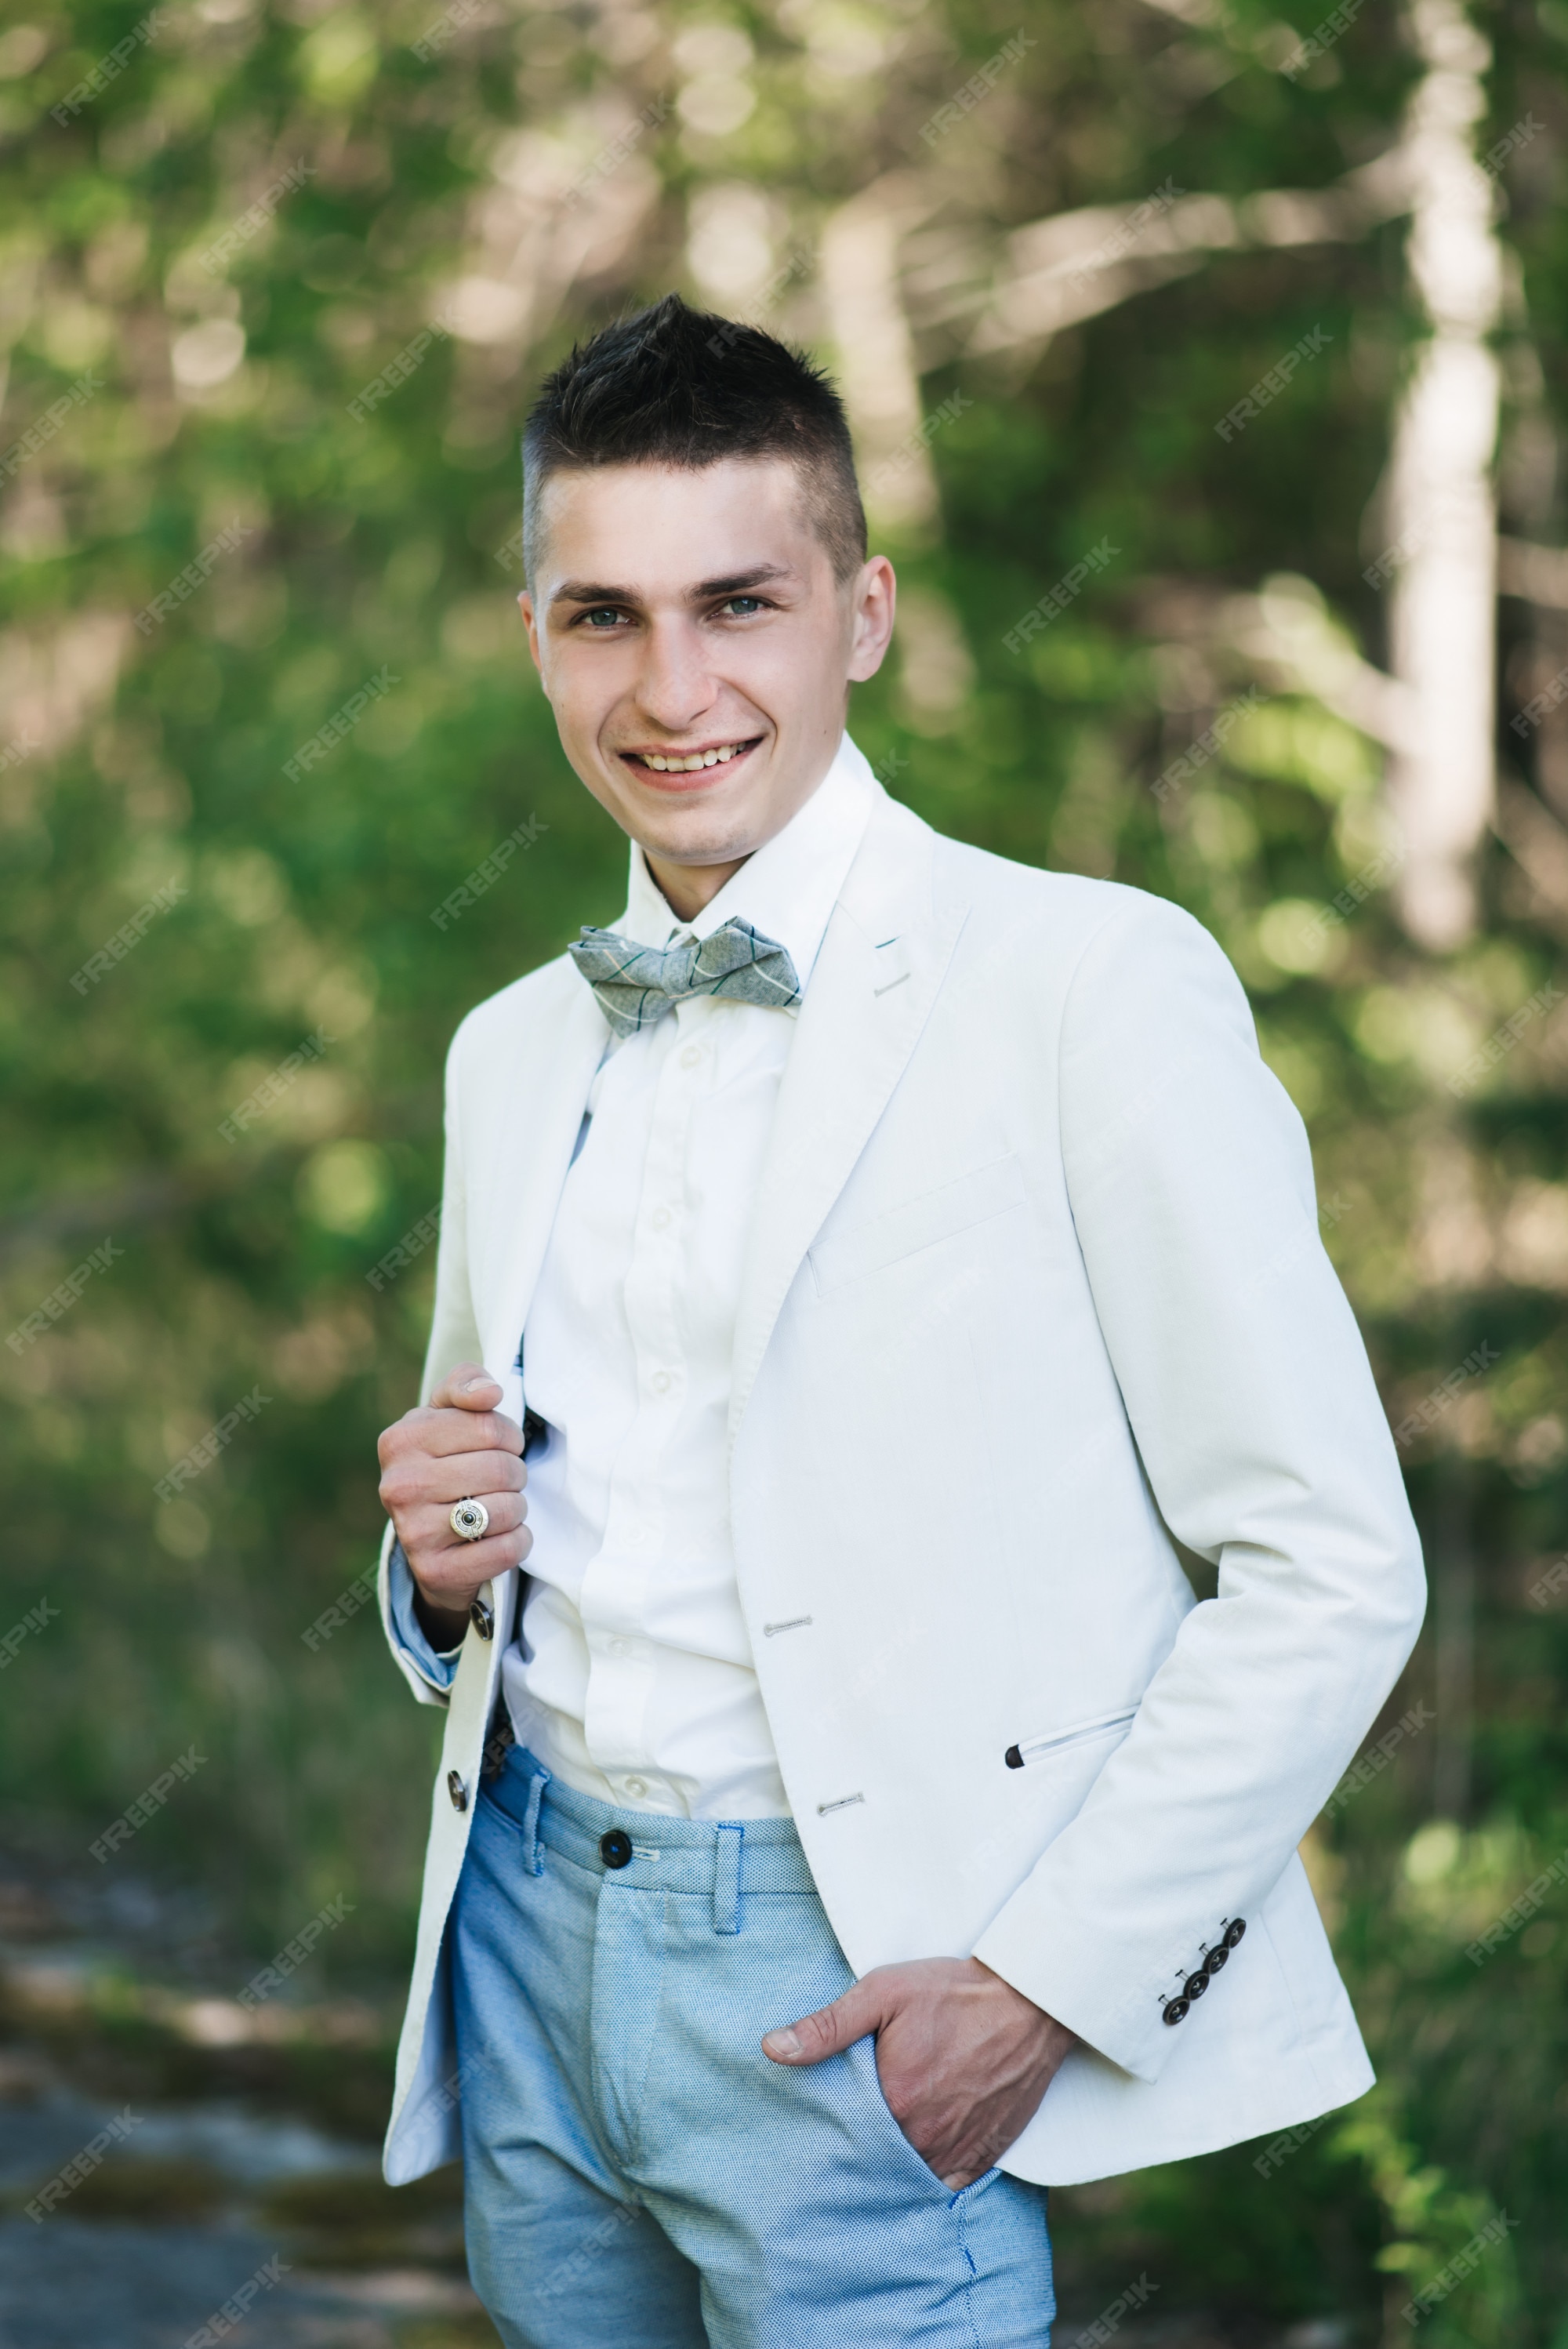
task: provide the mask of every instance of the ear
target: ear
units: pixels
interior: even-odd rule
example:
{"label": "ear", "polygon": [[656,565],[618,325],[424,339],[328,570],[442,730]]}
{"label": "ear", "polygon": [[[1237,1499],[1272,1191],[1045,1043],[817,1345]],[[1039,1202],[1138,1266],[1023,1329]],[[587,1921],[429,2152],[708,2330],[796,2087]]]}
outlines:
{"label": "ear", "polygon": [[542,678],[542,665],[541,657],[536,612],[531,592],[525,589],[519,593],[518,604],[527,632],[530,652],[535,667]]}
{"label": "ear", "polygon": [[881,555],[871,558],[861,571],[851,588],[851,629],[848,677],[851,682],[864,681],[876,674],[885,656],[892,635],[896,603],[896,578],[891,563]]}

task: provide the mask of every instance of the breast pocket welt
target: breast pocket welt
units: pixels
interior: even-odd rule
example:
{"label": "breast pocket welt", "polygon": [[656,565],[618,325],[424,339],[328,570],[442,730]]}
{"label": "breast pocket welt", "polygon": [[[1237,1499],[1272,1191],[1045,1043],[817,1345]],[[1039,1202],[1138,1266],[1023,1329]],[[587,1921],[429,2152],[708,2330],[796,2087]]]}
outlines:
{"label": "breast pocket welt", "polygon": [[844,1231],[827,1233],[808,1253],[817,1293],[824,1296],[852,1281],[889,1267],[998,1217],[1024,1204],[1026,1195],[1022,1166],[1016,1154],[1010,1154],[953,1179]]}

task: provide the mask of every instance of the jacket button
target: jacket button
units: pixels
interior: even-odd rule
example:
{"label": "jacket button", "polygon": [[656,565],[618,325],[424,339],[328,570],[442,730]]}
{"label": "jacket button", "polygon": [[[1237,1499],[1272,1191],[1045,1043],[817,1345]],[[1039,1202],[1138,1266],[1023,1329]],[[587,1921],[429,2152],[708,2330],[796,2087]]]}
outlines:
{"label": "jacket button", "polygon": [[1167,2002],[1162,2011],[1162,2020],[1168,2025],[1175,2025],[1184,2019],[1189,2011],[1188,2001],[1181,1996]]}
{"label": "jacket button", "polygon": [[1217,1975],[1228,1961],[1229,1950],[1222,1942],[1208,1951],[1204,1961],[1204,1971],[1210,1976]]}
{"label": "jacket button", "polygon": [[601,1856],[606,1867],[617,1870],[625,1867],[633,1857],[633,1848],[630,1837],[624,1831],[617,1828],[606,1832],[599,1840]]}
{"label": "jacket button", "polygon": [[466,1810],[469,1799],[466,1786],[462,1778],[457,1770],[453,1769],[448,1773],[447,1785],[449,1798],[454,1809],[460,1813]]}
{"label": "jacket button", "polygon": [[1183,1985],[1182,1998],[1189,2002],[1203,1995],[1209,1985],[1209,1977],[1206,1971],[1198,1971],[1188,1976]]}
{"label": "jacket button", "polygon": [[1246,1922],[1244,1919],[1235,1918],[1228,1926],[1223,1938],[1222,1947],[1227,1951],[1233,1949],[1239,1944],[1246,1930]]}
{"label": "jacket button", "polygon": [[469,1615],[473,1626],[480,1639],[488,1642],[493,1639],[494,1626],[493,1609],[483,1600],[476,1597],[470,1605]]}

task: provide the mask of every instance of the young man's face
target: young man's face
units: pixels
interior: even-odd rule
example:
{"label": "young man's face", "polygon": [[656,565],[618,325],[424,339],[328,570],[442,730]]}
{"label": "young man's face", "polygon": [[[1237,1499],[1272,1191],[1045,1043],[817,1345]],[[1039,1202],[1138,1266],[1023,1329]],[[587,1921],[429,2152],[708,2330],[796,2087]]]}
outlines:
{"label": "young man's face", "polygon": [[631,836],[700,904],[715,892],[678,868],[732,868],[782,829],[826,774],[844,726],[850,683],[875,674],[891,636],[895,587],[890,564],[878,556],[841,584],[806,515],[801,475],[788,460],[729,460],[695,471],[641,464],[557,473],[544,490],[537,578],[520,598],[532,651],[570,761],[585,785]]}

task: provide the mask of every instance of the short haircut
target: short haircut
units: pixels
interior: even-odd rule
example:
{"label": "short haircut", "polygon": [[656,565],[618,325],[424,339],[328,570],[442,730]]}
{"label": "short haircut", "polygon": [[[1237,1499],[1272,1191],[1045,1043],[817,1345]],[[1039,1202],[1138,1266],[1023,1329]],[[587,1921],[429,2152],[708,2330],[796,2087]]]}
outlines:
{"label": "short haircut", "polygon": [[580,344],[542,385],[527,417],[523,436],[523,553],[527,577],[536,576],[542,493],[552,475],[567,471],[640,463],[698,470],[727,460],[788,459],[801,471],[807,516],[841,585],[866,558],[867,536],[845,407],[830,377],[803,354],[761,330],[693,309],[673,293]]}

